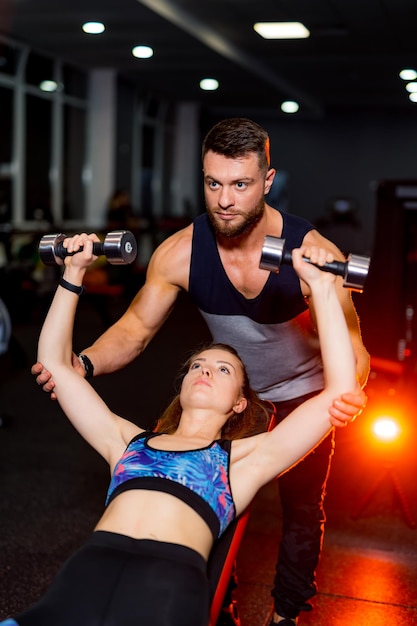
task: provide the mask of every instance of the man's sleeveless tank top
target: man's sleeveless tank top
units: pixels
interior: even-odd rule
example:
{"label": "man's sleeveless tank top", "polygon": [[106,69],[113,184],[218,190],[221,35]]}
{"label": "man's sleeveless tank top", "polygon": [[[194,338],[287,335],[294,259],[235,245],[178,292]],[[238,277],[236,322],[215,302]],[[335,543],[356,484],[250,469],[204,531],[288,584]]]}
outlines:
{"label": "man's sleeveless tank top", "polygon": [[[292,266],[282,264],[279,273],[271,272],[260,294],[252,299],[245,298],[232,284],[223,267],[218,251],[214,232],[207,215],[203,214],[194,220],[189,287],[189,292],[205,320],[215,341],[233,345],[246,365],[252,387],[265,399],[276,402],[294,398],[323,388],[322,365],[318,337],[313,327],[307,305],[302,294],[298,276]],[[315,227],[303,218],[282,213],[283,221],[282,237],[286,240],[285,247],[289,250],[301,246],[304,236]]]}

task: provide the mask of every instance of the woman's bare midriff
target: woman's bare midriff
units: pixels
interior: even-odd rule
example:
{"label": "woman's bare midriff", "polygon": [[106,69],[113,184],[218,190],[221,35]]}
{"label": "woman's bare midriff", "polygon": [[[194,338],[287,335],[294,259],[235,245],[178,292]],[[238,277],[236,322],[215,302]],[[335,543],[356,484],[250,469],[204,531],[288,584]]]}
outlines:
{"label": "woman's bare midriff", "polygon": [[189,506],[172,495],[156,491],[132,489],[121,493],[110,503],[96,526],[95,530],[107,531],[125,535],[137,539],[147,539],[184,545],[198,552],[207,560],[213,543],[213,537],[209,528],[202,518]]}

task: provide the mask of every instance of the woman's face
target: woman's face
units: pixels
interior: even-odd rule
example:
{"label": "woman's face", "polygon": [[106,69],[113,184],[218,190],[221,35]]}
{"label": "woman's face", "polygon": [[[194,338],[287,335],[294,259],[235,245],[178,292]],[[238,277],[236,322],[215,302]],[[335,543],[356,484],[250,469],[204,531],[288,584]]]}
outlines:
{"label": "woman's face", "polygon": [[186,408],[199,408],[212,409],[223,414],[228,415],[233,411],[240,413],[245,408],[247,403],[242,393],[243,375],[241,362],[236,356],[225,350],[215,348],[200,352],[192,361],[188,371],[183,380],[180,395],[181,407]]}

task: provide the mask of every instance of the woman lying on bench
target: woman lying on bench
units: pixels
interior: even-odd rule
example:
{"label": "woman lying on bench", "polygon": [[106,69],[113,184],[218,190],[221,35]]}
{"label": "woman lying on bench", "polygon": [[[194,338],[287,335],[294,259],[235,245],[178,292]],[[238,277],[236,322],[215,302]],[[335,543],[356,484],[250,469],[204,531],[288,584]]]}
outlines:
{"label": "woman lying on bench", "polygon": [[[79,253],[65,258],[65,270],[42,329],[39,341],[38,358],[53,375],[57,398],[68,418],[81,435],[109,463],[111,475],[105,510],[88,542],[67,561],[44,596],[26,611],[0,624],[11,626],[207,626],[209,613],[209,595],[206,571],[206,563],[214,541],[235,517],[242,513],[262,486],[300,460],[327,434],[338,415],[333,403],[343,392],[357,392],[355,359],[344,317],[335,289],[335,276],[303,261],[302,254],[318,265],[334,260],[323,249],[305,247],[293,251],[293,267],[310,288],[314,299],[326,383],[323,391],[300,406],[272,431],[247,437],[259,408],[259,399],[250,388],[244,366],[234,349],[219,343],[199,351],[189,360],[179,393],[161,418],[157,432],[146,431],[112,412],[86,380],[78,375],[71,366],[73,324],[85,269],[95,260],[91,247],[97,236],[82,234],[67,240],[68,248]],[[164,356],[160,355],[160,377],[164,376]]]}

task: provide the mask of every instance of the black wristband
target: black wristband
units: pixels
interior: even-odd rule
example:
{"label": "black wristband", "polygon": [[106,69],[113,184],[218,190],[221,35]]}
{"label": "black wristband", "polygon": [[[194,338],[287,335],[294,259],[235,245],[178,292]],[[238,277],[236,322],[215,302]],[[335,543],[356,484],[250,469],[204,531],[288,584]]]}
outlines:
{"label": "black wristband", "polygon": [[88,380],[92,378],[94,374],[94,367],[91,361],[87,355],[79,353],[78,357],[81,361],[84,367],[86,374],[85,378]]}
{"label": "black wristband", "polygon": [[77,286],[67,281],[66,281],[62,276],[59,281],[59,285],[63,287],[63,288],[76,294],[79,296],[83,293],[85,287],[81,286]]}

